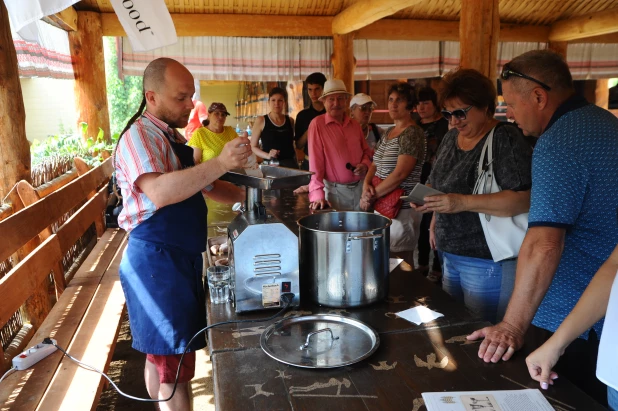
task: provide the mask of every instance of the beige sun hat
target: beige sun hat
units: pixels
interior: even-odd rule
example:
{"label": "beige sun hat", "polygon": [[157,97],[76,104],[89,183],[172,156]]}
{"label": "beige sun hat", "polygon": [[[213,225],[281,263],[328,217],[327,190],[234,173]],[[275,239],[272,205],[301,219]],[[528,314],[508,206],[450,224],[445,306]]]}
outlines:
{"label": "beige sun hat", "polygon": [[319,99],[319,101],[330,95],[335,94],[347,94],[348,96],[353,95],[347,91],[346,87],[343,81],[339,79],[326,80],[323,88],[323,92]]}
{"label": "beige sun hat", "polygon": [[372,103],[373,107],[377,107],[377,103],[375,103],[370,96],[364,93],[357,93],[350,101],[350,107],[352,107],[356,105],[362,106],[368,103]]}

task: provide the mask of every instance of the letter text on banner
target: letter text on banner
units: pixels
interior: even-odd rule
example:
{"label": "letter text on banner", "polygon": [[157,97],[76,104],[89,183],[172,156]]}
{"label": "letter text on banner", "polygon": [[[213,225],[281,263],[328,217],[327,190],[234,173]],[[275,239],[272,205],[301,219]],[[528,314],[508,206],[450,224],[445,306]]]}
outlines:
{"label": "letter text on banner", "polygon": [[174,44],[178,41],[175,28],[170,14],[164,0],[110,0],[111,3],[120,22],[128,36],[134,51],[147,51]]}

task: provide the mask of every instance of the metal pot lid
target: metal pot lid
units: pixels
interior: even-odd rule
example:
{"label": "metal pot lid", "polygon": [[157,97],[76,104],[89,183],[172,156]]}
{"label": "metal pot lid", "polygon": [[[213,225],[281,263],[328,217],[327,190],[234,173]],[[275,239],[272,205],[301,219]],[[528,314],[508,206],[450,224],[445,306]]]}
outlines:
{"label": "metal pot lid", "polygon": [[349,365],[366,359],[376,351],[380,342],[378,333],[373,329],[360,321],[350,318],[337,315],[318,314],[307,316],[286,318],[268,327],[262,334],[260,343],[264,352],[275,360],[290,365],[306,368],[334,368]]}

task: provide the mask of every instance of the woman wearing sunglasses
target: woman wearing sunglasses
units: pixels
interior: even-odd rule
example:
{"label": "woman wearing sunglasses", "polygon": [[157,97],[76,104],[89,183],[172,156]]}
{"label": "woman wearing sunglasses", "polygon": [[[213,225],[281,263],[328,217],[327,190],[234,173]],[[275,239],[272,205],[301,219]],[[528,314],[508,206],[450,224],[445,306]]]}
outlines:
{"label": "woman wearing sunglasses", "polygon": [[358,121],[365,136],[365,139],[369,147],[372,151],[374,150],[377,142],[380,138],[382,133],[381,129],[374,123],[370,122],[373,111],[377,105],[370,96],[364,93],[357,93],[350,101],[350,117]]}
{"label": "woman wearing sunglasses", "polygon": [[[501,123],[494,119],[497,95],[494,84],[478,71],[470,69],[460,69],[446,75],[440,97],[443,115],[449,122],[450,130],[446,134],[439,148],[428,182],[434,188],[448,194],[428,197],[424,206],[412,206],[419,211],[434,213],[430,228],[430,244],[441,251],[443,256],[443,289],[486,320],[494,322],[501,320],[513,289],[516,264],[516,259],[494,262],[483,232],[478,213],[500,216],[512,216],[527,212],[530,204],[531,172],[531,150],[517,127],[509,123]],[[499,193],[472,195],[477,177],[477,168],[483,146],[493,128],[493,168],[497,182],[502,189]]]}

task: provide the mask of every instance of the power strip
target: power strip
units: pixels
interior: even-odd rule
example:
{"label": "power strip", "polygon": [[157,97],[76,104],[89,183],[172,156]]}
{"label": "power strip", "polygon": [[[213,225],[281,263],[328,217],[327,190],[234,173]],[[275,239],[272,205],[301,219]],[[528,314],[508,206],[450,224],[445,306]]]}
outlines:
{"label": "power strip", "polygon": [[[28,349],[19,355],[13,358],[12,362],[13,366],[16,370],[23,370],[27,369],[31,367],[38,362],[53,353],[57,350],[56,346],[52,344],[41,343]],[[55,345],[56,341],[52,339],[52,340]]]}

